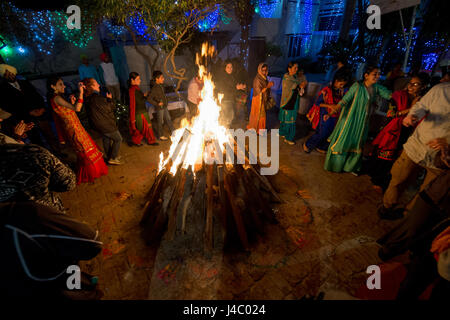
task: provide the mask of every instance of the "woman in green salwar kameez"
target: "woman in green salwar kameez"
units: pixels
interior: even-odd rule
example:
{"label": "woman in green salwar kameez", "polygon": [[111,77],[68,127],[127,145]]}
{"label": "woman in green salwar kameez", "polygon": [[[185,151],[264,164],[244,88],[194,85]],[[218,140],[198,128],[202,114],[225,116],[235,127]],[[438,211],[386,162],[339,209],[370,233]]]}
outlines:
{"label": "woman in green salwar kameez", "polygon": [[306,84],[297,79],[298,64],[293,62],[288,63],[287,73],[283,76],[282,85],[282,94],[279,115],[280,124],[279,135],[285,138],[285,142],[292,145],[295,144],[294,139],[295,136],[296,122],[299,105],[299,98],[304,90],[304,86]]}
{"label": "woman in green salwar kameez", "polygon": [[353,85],[337,105],[328,105],[336,112],[340,109],[342,109],[338,122],[333,132],[329,137],[330,145],[327,152],[324,168],[329,171],[338,172],[350,172],[357,175],[361,169],[362,157],[362,151],[368,135],[369,122],[369,118],[371,114],[371,106],[377,95],[387,99],[391,99],[391,91],[376,83],[380,76],[380,72],[379,67],[369,66],[364,73],[364,80],[354,83]]}

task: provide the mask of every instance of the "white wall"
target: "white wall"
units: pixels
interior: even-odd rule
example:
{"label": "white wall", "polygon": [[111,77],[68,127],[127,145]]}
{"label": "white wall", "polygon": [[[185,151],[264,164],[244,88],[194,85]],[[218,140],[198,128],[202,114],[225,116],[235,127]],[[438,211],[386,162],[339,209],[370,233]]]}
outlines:
{"label": "white wall", "polygon": [[[149,90],[150,86],[150,81],[152,78],[152,74],[154,70],[151,70],[151,67],[140,53],[138,53],[134,46],[130,45],[131,46],[124,46],[124,50],[127,58],[127,61],[130,72],[135,72],[139,73],[141,80],[141,89],[145,92]],[[188,75],[193,66],[190,57],[186,55],[175,57],[175,62],[178,69],[182,67],[186,68],[187,70],[186,74]],[[139,49],[152,58],[156,57],[156,54],[152,48],[148,45],[138,45]],[[164,51],[160,50],[160,56],[156,64],[155,70],[159,70],[163,72],[163,66],[165,55]],[[165,85],[177,85],[177,80],[169,77],[168,75],[164,74],[165,77]],[[168,71],[171,72],[172,68],[170,62],[168,64]],[[185,82],[183,86],[187,86],[187,82]],[[159,50],[159,46],[155,46],[158,50]]]}

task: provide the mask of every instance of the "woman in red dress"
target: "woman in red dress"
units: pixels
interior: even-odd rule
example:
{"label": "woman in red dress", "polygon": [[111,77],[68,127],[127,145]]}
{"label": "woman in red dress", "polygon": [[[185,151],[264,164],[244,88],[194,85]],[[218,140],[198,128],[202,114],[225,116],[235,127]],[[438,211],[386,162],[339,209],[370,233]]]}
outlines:
{"label": "woman in red dress", "polygon": [[133,144],[141,147],[143,138],[145,138],[148,144],[153,146],[158,145],[153,131],[151,125],[150,119],[145,105],[146,95],[143,94],[139,87],[141,80],[139,74],[135,72],[130,72],[128,83],[129,87],[130,107],[130,132]]}
{"label": "woman in red dress", "polygon": [[103,159],[102,154],[97,146],[90,136],[83,127],[76,113],[81,110],[83,102],[84,85],[79,82],[79,88],[80,94],[78,99],[71,95],[71,103],[67,102],[63,97],[65,86],[61,78],[50,78],[47,82],[47,88],[49,92],[50,103],[55,114],[55,119],[57,120],[60,131],[64,136],[64,140],[69,143],[76,153],[77,157],[77,184],[88,182],[93,182],[95,179],[107,174],[108,169]]}

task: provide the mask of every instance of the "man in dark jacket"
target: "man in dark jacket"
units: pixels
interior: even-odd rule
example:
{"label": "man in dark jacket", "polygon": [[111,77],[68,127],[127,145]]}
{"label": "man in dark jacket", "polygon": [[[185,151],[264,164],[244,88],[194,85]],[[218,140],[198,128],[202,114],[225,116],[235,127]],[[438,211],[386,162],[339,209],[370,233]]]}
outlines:
{"label": "man in dark jacket", "polygon": [[100,85],[94,78],[88,78],[83,81],[87,89],[86,108],[89,119],[94,129],[102,135],[104,149],[108,164],[117,165],[122,164],[119,157],[119,153],[122,140],[122,137],[118,129],[114,112],[115,105],[112,99],[111,93],[108,93],[106,98],[100,94]]}
{"label": "man in dark jacket", "polygon": [[[28,80],[16,78],[17,72],[16,68],[4,64],[0,64],[0,108],[12,114],[18,122],[23,121],[27,123],[35,123],[34,128],[27,133],[31,142],[49,148],[54,154],[61,154],[60,148],[49,122],[49,112],[47,112],[45,102],[43,98]],[[42,140],[42,135],[46,139]]]}
{"label": "man in dark jacket", "polygon": [[166,96],[164,90],[163,84],[165,79],[161,71],[153,71],[153,78],[154,84],[149,95],[147,99],[155,108],[157,115],[157,132],[160,140],[167,140],[168,138],[164,136],[163,129],[163,121],[168,126],[171,134],[175,130],[173,126],[171,118],[167,107],[168,105],[168,101]]}
{"label": "man in dark jacket", "polygon": [[77,221],[50,207],[38,204],[30,201],[16,202],[0,203],[0,246],[2,253],[2,262],[0,266],[0,271],[3,277],[0,283],[0,290],[9,297],[24,297],[38,299],[97,299],[101,297],[101,292],[95,288],[96,281],[90,276],[82,272],[78,266],[79,260],[90,260],[101,252],[102,244],[98,238],[98,233],[85,224]]}

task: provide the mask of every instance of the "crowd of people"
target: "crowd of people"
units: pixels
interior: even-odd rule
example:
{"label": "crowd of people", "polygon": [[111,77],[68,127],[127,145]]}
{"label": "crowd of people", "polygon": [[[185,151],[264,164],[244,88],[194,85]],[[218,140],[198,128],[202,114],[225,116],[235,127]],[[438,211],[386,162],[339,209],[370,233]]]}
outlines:
{"label": "crowd of people", "polygon": [[[314,131],[300,146],[306,154],[316,151],[325,155],[324,170],[338,173],[369,174],[375,186],[385,193],[378,212],[381,219],[403,219],[400,224],[380,240],[380,258],[385,260],[417,247],[417,258],[413,263],[415,267],[404,286],[418,291],[425,285],[423,281],[416,285],[418,268],[426,268],[430,274],[431,266],[437,267],[430,258],[430,247],[435,239],[440,239],[433,252],[446,258],[450,247],[449,200],[450,85],[448,71],[444,72],[441,83],[430,88],[430,78],[425,72],[411,75],[405,88],[392,91],[397,80],[407,77],[396,65],[383,84],[379,84],[381,69],[376,66],[367,66],[361,80],[355,82],[345,61],[339,60],[335,68],[329,73],[327,83],[319,92],[306,117]],[[62,213],[66,210],[55,193],[74,189],[77,184],[89,182],[108,174],[108,165],[122,165],[120,150],[124,140],[115,116],[116,102],[123,98],[113,64],[107,54],[102,54],[100,67],[93,67],[86,56],[82,57],[77,94],[66,95],[64,81],[59,77],[50,77],[47,81],[47,97],[46,102],[29,81],[17,78],[17,70],[12,66],[0,64],[0,92],[3,98],[0,102],[0,173],[1,185],[0,200],[2,213],[16,211],[30,201],[37,205],[32,210],[37,215],[53,221],[55,212]],[[228,127],[243,113],[248,121],[247,128],[256,134],[266,135],[267,112],[276,109],[277,103],[271,92],[275,82],[269,80],[269,64],[260,63],[252,83],[240,74],[243,68],[235,61],[227,60],[219,67],[214,63],[212,70],[216,96],[221,98],[221,123]],[[151,146],[158,145],[157,139],[165,142],[175,129],[168,108],[168,100],[164,86],[164,74],[156,69],[153,74],[149,93],[140,89],[141,79],[137,72],[130,72],[128,81],[129,123],[128,129],[131,145],[142,146],[144,141]],[[308,82],[298,62],[290,62],[281,81],[281,99],[278,112],[279,134],[289,146],[295,145],[300,103],[308,89]],[[195,72],[187,90],[188,118],[197,115],[204,80]],[[64,221],[71,233],[79,233],[92,243],[89,254],[76,254],[65,261],[95,256],[100,244],[89,228],[72,221]],[[381,98],[387,100],[389,105],[386,115],[372,138],[369,133],[375,112],[375,103]],[[416,181],[421,169],[425,171],[418,194],[405,206],[400,205],[400,198],[405,189]],[[77,115],[84,107],[88,116],[90,128],[99,134],[104,148],[98,146]],[[70,147],[77,157],[74,173],[66,161],[67,155],[62,152],[64,144]],[[6,237],[15,236],[20,227],[22,234],[40,227],[23,225],[12,230]],[[154,106],[156,115],[156,131],[152,125],[147,104]],[[399,297],[410,297],[412,291],[403,288]],[[251,88],[251,111],[247,112],[247,104]],[[443,282],[440,288],[449,285]]]}

